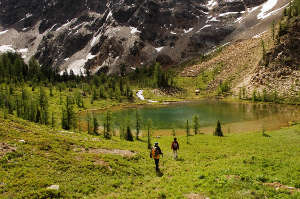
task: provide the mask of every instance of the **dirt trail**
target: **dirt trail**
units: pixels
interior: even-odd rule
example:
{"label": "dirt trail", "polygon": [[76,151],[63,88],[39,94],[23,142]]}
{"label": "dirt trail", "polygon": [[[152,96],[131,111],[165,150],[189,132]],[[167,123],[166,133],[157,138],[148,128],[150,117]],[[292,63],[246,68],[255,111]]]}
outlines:
{"label": "dirt trail", "polygon": [[191,194],[187,194],[186,197],[188,199],[209,199],[209,197],[207,197],[202,194],[190,193]]}
{"label": "dirt trail", "polygon": [[296,192],[300,192],[300,189],[298,188],[292,187],[285,185],[282,184],[278,182],[275,182],[271,183],[264,183],[264,185],[273,187],[277,190],[287,190],[291,192],[292,193]]}
{"label": "dirt trail", "polygon": [[125,157],[132,157],[136,155],[136,152],[127,150],[113,149],[111,149],[91,148],[87,150],[86,150],[83,148],[79,149],[74,149],[75,152],[87,153],[96,154],[106,154],[119,155]]}
{"label": "dirt trail", "polygon": [[16,148],[14,147],[12,147],[5,143],[0,143],[0,158],[4,157],[7,153],[10,153],[16,151]]}

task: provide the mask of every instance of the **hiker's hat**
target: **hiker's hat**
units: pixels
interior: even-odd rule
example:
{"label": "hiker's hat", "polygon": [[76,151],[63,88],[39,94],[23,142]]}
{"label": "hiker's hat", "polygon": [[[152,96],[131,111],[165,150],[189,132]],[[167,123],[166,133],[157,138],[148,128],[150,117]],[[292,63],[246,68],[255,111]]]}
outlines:
{"label": "hiker's hat", "polygon": [[154,144],[155,146],[159,144],[160,143],[156,142]]}

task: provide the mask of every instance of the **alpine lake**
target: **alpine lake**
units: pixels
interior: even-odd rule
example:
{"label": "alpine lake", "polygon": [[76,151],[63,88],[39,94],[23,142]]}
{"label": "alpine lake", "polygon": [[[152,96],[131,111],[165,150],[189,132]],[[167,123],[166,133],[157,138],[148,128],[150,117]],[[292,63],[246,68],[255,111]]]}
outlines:
{"label": "alpine lake", "polygon": [[[184,135],[186,132],[187,120],[189,121],[190,133],[193,134],[193,116],[198,114],[200,127],[200,133],[213,133],[218,120],[221,122],[224,134],[247,132],[252,132],[274,130],[291,125],[292,123],[300,120],[300,106],[296,106],[276,104],[256,103],[230,102],[219,100],[204,99],[199,101],[170,103],[161,105],[145,105],[127,108],[113,110],[111,111],[112,119],[112,125],[116,131],[118,131],[120,124],[128,121],[134,133],[135,131],[137,111],[141,119],[141,123],[142,135],[145,131],[148,122],[150,118],[152,122],[152,131],[154,136],[167,135],[173,135],[174,130],[177,135]],[[102,127],[108,111],[98,111],[91,111],[90,114],[97,118]],[[87,121],[87,113],[80,113],[80,118],[86,125]]]}

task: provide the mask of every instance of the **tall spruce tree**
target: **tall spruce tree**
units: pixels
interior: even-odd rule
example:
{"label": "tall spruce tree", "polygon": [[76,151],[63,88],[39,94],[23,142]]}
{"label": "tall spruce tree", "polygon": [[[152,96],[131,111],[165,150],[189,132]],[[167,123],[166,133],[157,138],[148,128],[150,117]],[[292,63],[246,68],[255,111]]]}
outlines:
{"label": "tall spruce tree", "polygon": [[93,133],[96,135],[98,135],[98,131],[99,125],[97,118],[97,116],[96,118],[94,114],[93,116]]}
{"label": "tall spruce tree", "polygon": [[134,141],[130,126],[128,125],[127,127],[125,139],[128,141]]}
{"label": "tall spruce tree", "polygon": [[136,110],[136,140],[139,140],[139,137],[141,125],[141,117],[137,109]]}
{"label": "tall spruce tree", "polygon": [[186,126],[186,132],[187,144],[189,144],[190,128],[188,119],[187,121]]}
{"label": "tall spruce tree", "polygon": [[104,138],[109,139],[111,139],[111,127],[112,123],[111,119],[112,120],[111,116],[111,112],[109,111],[107,111],[105,121],[104,136]]}
{"label": "tall spruce tree", "polygon": [[152,120],[150,119],[148,119],[147,124],[147,145],[148,149],[151,149],[152,148],[151,143],[151,134],[152,124]]}

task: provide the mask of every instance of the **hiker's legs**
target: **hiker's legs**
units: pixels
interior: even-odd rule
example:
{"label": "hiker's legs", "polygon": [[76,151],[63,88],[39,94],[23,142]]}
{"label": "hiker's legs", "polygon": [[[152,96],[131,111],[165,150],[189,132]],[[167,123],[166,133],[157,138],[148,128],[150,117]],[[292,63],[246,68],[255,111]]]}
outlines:
{"label": "hiker's legs", "polygon": [[174,159],[177,159],[177,150],[173,150],[173,155]]}
{"label": "hiker's legs", "polygon": [[156,170],[159,170],[159,159],[153,159],[155,160]]}

